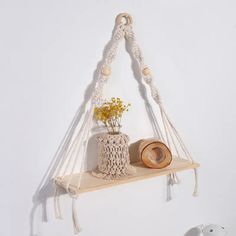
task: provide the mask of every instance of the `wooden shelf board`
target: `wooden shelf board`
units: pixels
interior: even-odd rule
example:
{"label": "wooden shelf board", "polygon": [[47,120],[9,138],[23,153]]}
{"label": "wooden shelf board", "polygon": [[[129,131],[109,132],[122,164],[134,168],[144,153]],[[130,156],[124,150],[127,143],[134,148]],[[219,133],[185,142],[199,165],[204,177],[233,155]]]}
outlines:
{"label": "wooden shelf board", "polygon": [[[127,183],[159,176],[162,176],[182,171],[196,168],[200,166],[198,163],[193,163],[187,160],[175,158],[169,166],[165,168],[161,169],[151,169],[144,166],[141,162],[134,163],[131,165],[135,166],[137,172],[135,175],[126,177],[118,180],[113,180],[101,179],[93,176],[90,171],[85,172],[82,174],[81,185],[79,189],[76,187],[78,182],[79,174],[73,174],[71,180],[69,187],[69,191],[73,194],[86,192],[98,190],[118,185]],[[64,176],[63,178],[58,176],[55,180],[56,184],[65,189],[66,189],[66,185],[70,176]]]}

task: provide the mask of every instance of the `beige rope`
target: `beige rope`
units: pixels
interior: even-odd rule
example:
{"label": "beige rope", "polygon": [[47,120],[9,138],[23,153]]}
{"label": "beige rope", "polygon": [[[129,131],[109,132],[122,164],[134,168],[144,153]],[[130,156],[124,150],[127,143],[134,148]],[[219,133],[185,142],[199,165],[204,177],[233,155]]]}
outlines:
{"label": "beige rope", "polygon": [[[101,73],[95,87],[92,97],[92,103],[91,108],[87,115],[85,115],[84,121],[81,128],[71,143],[70,142],[72,138],[76,128],[75,124],[78,124],[78,120],[76,116],[73,121],[71,127],[62,143],[65,148],[61,152],[62,157],[61,162],[55,173],[54,177],[60,176],[63,178],[69,169],[69,167],[71,168],[68,181],[66,185],[66,190],[70,195],[69,187],[72,179],[72,175],[79,160],[79,155],[76,154],[79,152],[84,141],[84,137],[86,137],[83,150],[83,154],[79,169],[79,177],[77,185],[79,189],[81,182],[82,174],[82,170],[84,165],[85,159],[86,149],[91,126],[92,126],[94,105],[98,104],[102,101],[103,88],[109,76]],[[124,24],[118,24],[115,30],[112,38],[111,45],[105,57],[105,64],[101,67],[103,68],[110,65],[115,58],[117,51],[118,45],[124,37]],[[76,212],[76,206],[75,201],[78,196],[70,196],[73,197],[72,204],[72,214],[75,233],[79,233],[80,229],[78,222],[78,218]],[[57,186],[55,186],[54,203],[54,209],[56,218],[61,218],[61,214],[59,198],[59,191]],[[73,161],[72,168],[69,164]],[[60,174],[63,170],[62,176]],[[65,142],[68,141],[68,143]]]}
{"label": "beige rope", "polygon": [[79,122],[79,110],[78,110],[75,115],[64,137],[61,143],[60,144],[56,154],[54,155],[59,158],[60,156],[63,158],[60,158],[58,165],[53,176],[54,177],[61,176],[61,174],[60,172],[63,167],[65,160],[67,157],[66,153],[68,150],[70,143],[75,132],[75,130]]}
{"label": "beige rope", "polygon": [[[176,153],[178,155],[176,156],[180,158],[181,155],[180,154],[176,144],[174,140],[174,138],[172,134],[173,131],[170,126],[169,122],[167,122],[167,127],[168,131],[170,134],[171,139]],[[166,115],[165,118],[166,120]]]}
{"label": "beige rope", "polygon": [[195,197],[199,195],[199,192],[198,187],[199,189],[198,182],[198,169],[196,168],[194,168],[195,183],[194,189],[193,196],[195,196]]}
{"label": "beige rope", "polygon": [[77,234],[80,232],[81,232],[81,230],[80,226],[78,222],[77,210],[76,203],[76,199],[74,198],[72,198],[72,217],[74,228],[74,233]]}
{"label": "beige rope", "polygon": [[87,125],[88,127],[87,119],[89,115],[89,111],[88,110],[86,116],[85,114],[85,119],[83,124],[79,132],[78,132],[76,136],[69,147],[69,148],[66,154],[67,158],[63,164],[66,165],[63,172],[62,177],[64,177],[69,169],[71,162],[76,155],[75,155],[77,150],[78,151],[80,147],[80,145],[78,145],[81,141],[85,132]]}
{"label": "beige rope", "polygon": [[[78,194],[74,196],[72,196],[72,218],[74,227],[74,231],[76,235],[77,234],[82,231],[81,230],[78,219],[77,212],[76,201],[78,197]],[[90,132],[87,132],[87,135],[85,141],[86,139],[85,143],[86,142],[84,146],[84,150],[82,163],[79,173],[79,179],[77,185],[77,187],[79,187],[81,183],[82,174],[82,170],[84,165],[83,163],[84,163],[85,154],[88,141],[88,137]],[[90,123],[92,123],[92,119],[91,118]],[[90,124],[89,127],[91,127]],[[71,182],[71,179],[70,180]]]}
{"label": "beige rope", "polygon": [[[67,153],[70,153],[69,159],[68,161],[65,157],[62,162],[63,166],[66,162],[67,160],[67,164],[63,173],[62,178],[64,177],[68,168],[69,164],[68,164],[70,161],[72,157],[72,151],[74,154],[75,150],[73,150],[73,147],[77,147],[75,146],[78,142],[79,136],[81,137],[82,135],[80,134],[84,132],[84,124],[83,126],[81,132],[78,133],[69,149]],[[59,186],[58,187],[55,183],[54,203],[54,209],[55,217],[61,219],[62,219],[62,214],[60,209],[60,205]],[[69,187],[71,179],[67,182],[66,190],[69,194]],[[69,175],[72,176],[72,173]],[[88,123],[83,123],[86,124]],[[76,158],[75,160],[77,160]]]}
{"label": "beige rope", "polygon": [[[146,83],[150,88],[151,92],[151,94],[155,102],[159,105],[163,124],[166,136],[166,141],[170,148],[171,148],[170,141],[168,135],[170,135],[171,139],[171,140],[176,151],[178,156],[180,157],[176,142],[175,141],[173,134],[174,134],[177,140],[180,147],[183,151],[185,154],[186,158],[193,162],[193,160],[189,152],[181,138],[178,132],[172,123],[167,115],[161,102],[160,97],[158,91],[152,81],[152,78],[150,73],[144,74],[143,71],[146,67],[144,63],[144,60],[140,49],[136,42],[135,36],[133,31],[132,29],[132,25],[128,25],[125,30],[125,33],[126,37],[130,43],[134,57],[135,57],[139,65],[141,74],[143,78]],[[180,182],[175,172],[174,174],[170,175],[170,181],[167,181],[171,184],[176,184]],[[197,171],[198,170],[194,169],[195,180],[194,195],[196,195],[198,187],[198,180]]]}
{"label": "beige rope", "polygon": [[82,177],[82,172],[84,167],[86,154],[88,142],[89,139],[90,129],[92,127],[93,121],[93,115],[94,107],[93,105],[91,109],[91,113],[90,120],[88,122],[90,123],[89,127],[90,127],[88,130],[87,134],[85,138],[84,148],[82,158],[82,164],[80,168],[79,175],[78,183],[77,184],[77,188],[80,188]]}
{"label": "beige rope", "polygon": [[62,219],[62,215],[60,206],[59,197],[58,187],[56,187],[54,193],[54,213],[56,218],[58,219]]}
{"label": "beige rope", "polygon": [[[144,61],[144,57],[143,59],[142,53],[139,47],[136,42],[135,36],[131,25],[129,25],[126,29],[126,37],[130,43],[133,54],[137,61],[139,65],[142,76],[143,76],[142,71],[144,67],[145,69]],[[154,100],[159,104],[160,99],[159,94],[152,82],[152,78],[143,77],[143,78],[147,85],[148,84],[151,90],[151,94]],[[168,137],[168,133],[166,129],[166,126],[161,107],[160,108],[162,120],[162,121],[164,128],[168,145],[170,147],[169,139]],[[170,173],[169,178],[170,176],[170,181],[167,182],[173,184],[176,183],[176,179],[174,177],[177,175],[171,175]]]}
{"label": "beige rope", "polygon": [[[80,134],[80,138],[75,146],[74,145],[75,151],[77,148],[77,153],[79,152],[82,146],[82,143],[86,140],[87,142],[92,124],[93,116],[94,106],[92,105],[90,110],[89,113],[88,119],[86,123],[87,124],[84,128],[84,129],[81,136]],[[67,189],[68,193],[69,191],[68,189],[71,182],[74,171],[77,164],[79,160],[80,159],[75,157],[71,170],[69,174],[69,177],[67,183]],[[80,166],[79,173],[81,173],[83,164],[84,164],[84,158],[82,158]]]}

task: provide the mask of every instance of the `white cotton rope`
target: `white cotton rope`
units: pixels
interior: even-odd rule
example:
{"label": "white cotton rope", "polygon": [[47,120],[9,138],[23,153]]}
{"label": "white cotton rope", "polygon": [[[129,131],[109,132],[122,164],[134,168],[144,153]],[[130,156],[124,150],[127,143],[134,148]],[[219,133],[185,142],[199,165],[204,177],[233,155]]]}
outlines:
{"label": "white cotton rope", "polygon": [[[62,219],[62,216],[60,204],[59,188],[60,187],[55,184],[54,201],[54,209],[55,217],[59,219]],[[79,135],[77,135],[74,140],[68,151],[68,153],[71,153],[71,149],[73,148],[75,140],[76,142],[77,140],[77,136]],[[62,176],[62,178],[64,177],[68,167],[66,167]],[[69,194],[69,184],[68,185],[67,183],[66,190]],[[65,164],[66,160],[64,157],[63,164]],[[70,155],[68,162],[68,164],[71,159],[71,157]],[[83,130],[83,126],[81,129]],[[81,134],[80,132],[77,134]]]}
{"label": "white cotton rope", "polygon": [[197,197],[199,195],[198,188],[199,188],[198,183],[198,169],[196,168],[194,168],[195,181],[195,185],[194,189],[193,196]]}
{"label": "white cotton rope", "polygon": [[84,168],[86,154],[88,141],[90,132],[90,128],[91,128],[93,123],[93,118],[94,106],[92,106],[90,113],[90,117],[88,122],[89,124],[88,128],[89,127],[90,127],[88,130],[87,134],[85,138],[84,149],[83,147],[82,163],[80,167],[79,173],[79,177],[77,185],[77,188],[79,188],[81,184],[82,176],[82,172]]}
{"label": "white cotton rope", "polygon": [[81,228],[78,222],[77,210],[76,203],[76,198],[72,198],[72,217],[74,229],[74,233],[77,234],[80,232],[81,232]]}
{"label": "white cotton rope", "polygon": [[[88,119],[82,133],[78,139],[78,141],[74,147],[75,151],[75,153],[78,153],[80,150],[84,141],[84,136],[87,137],[88,137],[92,125],[93,113],[93,105],[88,113]],[[67,189],[69,193],[69,190],[68,190],[72,177],[73,174],[77,163],[79,159],[80,158],[75,158],[73,163],[72,168],[69,175],[70,176],[67,182]],[[83,160],[82,158],[81,166],[83,165]],[[80,169],[81,172],[81,167]]]}
{"label": "white cotton rope", "polygon": [[[162,107],[159,105],[160,101],[159,93],[158,92],[156,88],[152,82],[152,78],[148,78],[143,76],[142,71],[143,68],[145,68],[144,61],[144,57],[143,59],[142,53],[139,47],[136,42],[134,33],[132,29],[132,26],[126,28],[126,36],[129,41],[130,42],[133,54],[137,61],[139,65],[142,76],[147,85],[149,85],[151,92],[152,98],[153,96],[154,101],[156,101],[159,106],[161,114],[162,121],[164,128],[166,139],[168,146],[171,148],[170,144],[167,130],[165,121],[164,119]],[[171,174],[169,175],[170,181],[167,182],[170,183],[171,183],[171,185],[179,183],[179,180],[176,174]]]}
{"label": "white cotton rope", "polygon": [[[59,192],[59,186],[55,185],[54,200],[54,209],[55,217],[59,219],[62,219],[62,216],[60,204],[60,201],[59,197],[60,199]],[[67,184],[66,189],[66,190],[69,194],[69,184]],[[66,172],[67,167],[64,172],[62,177],[64,177]],[[77,140],[77,137],[76,137],[74,141]],[[70,149],[74,146],[72,145]],[[64,162],[64,164],[66,160],[65,158]],[[69,152],[71,152],[70,150]],[[71,159],[70,157],[69,159]],[[71,174],[70,176],[72,176]]]}
{"label": "white cotton rope", "polygon": [[166,118],[175,135],[178,140],[181,147],[185,153],[187,158],[191,161],[193,162],[193,160],[190,153],[189,152],[181,138],[178,132],[175,127],[172,123],[167,115],[167,114],[164,109],[165,108],[163,108],[165,115]]}
{"label": "white cotton rope", "polygon": [[[79,172],[79,178],[77,186],[79,188],[81,183],[82,173],[84,165],[85,155],[86,150],[87,148],[88,138],[90,131],[91,126],[92,128],[93,114],[93,107],[92,105],[90,112],[90,114],[88,124],[88,129],[86,130],[87,134],[86,133],[85,143],[83,149],[83,157],[81,166]],[[74,229],[75,234],[77,234],[82,231],[79,225],[78,218],[77,214],[76,201],[78,197],[78,193],[77,193],[73,196],[72,197],[72,217],[73,221]],[[71,181],[72,173],[71,176],[68,182],[68,183]],[[76,163],[74,163],[73,170],[74,170]]]}
{"label": "white cotton rope", "polygon": [[[157,101],[157,102],[159,106],[159,100],[160,100],[158,92],[152,82],[152,78],[149,78],[143,77],[142,70],[145,67],[144,62],[144,61],[141,50],[140,49],[136,42],[134,33],[132,29],[132,26],[130,26],[126,28],[126,37],[128,40],[130,42],[134,58],[136,58],[137,61],[139,65],[142,76],[144,80],[149,86],[151,90],[151,94],[154,100]],[[164,126],[167,142],[169,144],[168,134],[166,130],[166,127],[161,108],[160,106],[162,121]],[[167,182],[174,183],[176,182],[174,177],[171,174],[169,175],[170,181]],[[170,145],[169,146],[170,148]],[[171,199],[171,196],[170,197]]]}
{"label": "white cotton rope", "polygon": [[[79,175],[78,188],[80,185],[81,181],[82,171],[84,164],[84,158],[88,140],[88,138],[93,121],[93,114],[94,106],[92,105],[89,112],[88,122],[86,124],[88,125],[84,127],[83,131],[83,135],[80,136],[80,140],[77,143],[77,149],[81,147],[82,143],[85,140],[85,144],[83,148],[84,154],[83,152],[83,157],[79,171]],[[78,196],[78,193],[71,195],[69,189],[70,183],[72,179],[72,175],[77,163],[78,159],[79,158],[75,158],[72,168],[70,175],[69,173],[69,178],[67,182],[66,189],[72,198],[72,216],[75,234],[79,233],[81,230],[79,226],[77,213],[76,206],[76,200]],[[85,139],[83,139],[82,141],[82,136],[84,136],[85,134]]]}
{"label": "white cotton rope", "polygon": [[[88,126],[87,119],[88,115],[89,117],[89,112],[87,112],[85,116],[85,120],[80,130],[74,139],[68,150],[66,154],[68,159],[64,164],[66,163],[66,165],[63,172],[62,177],[64,177],[69,169],[69,164],[70,166],[71,162],[75,156],[77,150],[78,151],[80,147],[79,145],[78,145],[80,141],[83,137],[83,134],[85,133],[86,127]],[[77,159],[76,157],[75,160]]]}
{"label": "white cotton rope", "polygon": [[171,140],[174,147],[175,151],[177,155],[177,157],[181,158],[179,157],[181,156],[179,152],[176,144],[174,140],[174,138],[172,134],[173,131],[171,129],[168,122],[167,123],[167,127],[168,131],[170,134]]}
{"label": "white cotton rope", "polygon": [[[70,142],[73,136],[77,125],[78,125],[79,121],[79,110],[78,110],[75,115],[63,139],[60,144],[57,153],[54,155],[57,157],[61,156],[62,157],[59,161],[58,167],[57,167],[53,176],[54,178],[58,176],[61,176],[60,172],[62,169],[67,157],[66,153],[68,152],[68,149],[70,145]],[[61,211],[59,193],[59,188],[54,182],[54,189],[55,187],[54,194],[54,213],[56,218],[58,219],[62,219],[62,215]]]}
{"label": "white cotton rope", "polygon": [[161,116],[163,125],[164,127],[166,139],[167,143],[169,148],[171,148],[170,142],[169,139],[169,135],[167,129],[166,123],[164,117],[162,109],[160,109]]}
{"label": "white cotton rope", "polygon": [[62,219],[62,215],[60,206],[59,197],[59,190],[57,186],[55,187],[54,196],[54,213],[56,218],[58,219]]}
{"label": "white cotton rope", "polygon": [[159,139],[163,142],[165,142],[164,137],[164,136],[161,129],[156,117],[151,107],[150,109],[154,125],[155,132]]}
{"label": "white cotton rope", "polygon": [[[180,157],[173,135],[174,134],[181,148],[185,154],[186,158],[193,162],[193,160],[188,150],[182,140],[179,134],[174,126],[171,122],[166,113],[163,106],[162,105],[158,91],[152,81],[151,75],[147,76],[143,75],[142,71],[145,67],[144,60],[142,53],[139,46],[137,45],[134,33],[130,24],[126,29],[125,31],[126,33],[126,37],[130,43],[134,57],[135,57],[139,65],[141,74],[143,78],[146,83],[150,88],[151,92],[151,94],[155,102],[159,105],[163,124],[166,136],[166,141],[171,149],[170,142],[168,137],[168,133],[170,135],[172,142],[177,153],[178,157]],[[170,179],[169,183],[173,184],[177,184],[180,182],[178,177],[176,173],[169,175]],[[198,177],[196,167],[194,170],[195,180],[195,184],[194,191],[193,195],[196,196],[197,195],[198,187]],[[170,132],[170,128],[172,129],[172,132]],[[167,128],[168,130],[169,132],[167,132]]]}
{"label": "white cotton rope", "polygon": [[[84,166],[86,150],[90,129],[92,125],[93,117],[94,105],[98,104],[102,101],[102,96],[103,88],[109,76],[100,76],[96,84],[94,92],[92,96],[92,103],[88,120],[86,114],[85,117],[84,122],[80,130],[74,139],[71,144],[66,142],[68,140],[70,141],[73,135],[76,128],[77,127],[73,125],[78,123],[77,117],[75,117],[75,121],[72,122],[71,129],[69,128],[68,134],[63,141],[61,146],[64,146],[64,140],[66,145],[64,150],[62,150],[62,155],[63,157],[55,175],[55,176],[59,176],[62,169],[64,169],[63,173],[61,177],[63,178],[67,172],[73,157],[75,157],[74,162],[73,160],[72,168],[69,175],[70,176],[66,185],[66,191],[70,194],[69,188],[72,177],[75,167],[79,160],[78,155],[76,158],[76,154],[80,149],[83,142],[82,137],[86,136],[84,147],[83,156],[80,165],[79,177],[77,186],[79,189],[81,182],[82,174],[82,170]],[[105,66],[109,66],[115,58],[119,42],[124,38],[124,25],[117,25],[115,32],[112,38],[111,46],[109,50],[106,55],[105,62]],[[70,197],[73,197],[72,206],[72,214],[75,233],[79,233],[80,229],[78,222],[78,218],[76,212],[76,206],[75,201],[78,196],[77,194]],[[62,218],[59,200],[59,191],[57,185],[56,187],[54,197],[54,209],[56,218]],[[65,167],[63,166],[67,163]]]}
{"label": "white cotton rope", "polygon": [[67,156],[66,153],[67,152],[70,145],[70,141],[71,141],[77,126],[80,120],[79,113],[80,113],[78,109],[64,137],[62,141],[59,146],[57,153],[55,154],[56,158],[58,155],[58,157],[62,156],[62,158],[63,159],[59,160],[59,164],[57,168],[56,169],[55,174],[52,176],[54,177],[61,176],[60,172],[63,167],[64,162]]}

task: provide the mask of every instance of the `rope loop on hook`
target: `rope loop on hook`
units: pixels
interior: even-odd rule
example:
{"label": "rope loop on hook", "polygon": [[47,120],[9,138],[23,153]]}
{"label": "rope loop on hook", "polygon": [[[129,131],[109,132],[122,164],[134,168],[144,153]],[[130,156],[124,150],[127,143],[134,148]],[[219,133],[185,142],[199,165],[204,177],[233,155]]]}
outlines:
{"label": "rope loop on hook", "polygon": [[121,13],[117,15],[116,20],[116,24],[122,24],[127,26],[132,24],[133,22],[133,20],[131,16],[127,13]]}

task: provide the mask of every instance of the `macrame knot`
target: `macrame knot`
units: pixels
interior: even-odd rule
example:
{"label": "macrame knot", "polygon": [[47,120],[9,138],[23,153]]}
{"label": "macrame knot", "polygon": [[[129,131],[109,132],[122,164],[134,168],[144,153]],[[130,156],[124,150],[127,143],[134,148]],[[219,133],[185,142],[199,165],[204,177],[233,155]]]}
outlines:
{"label": "macrame knot", "polygon": [[125,31],[125,35],[127,39],[132,40],[134,41],[135,39],[134,33],[132,29],[132,26],[130,25],[128,26],[126,26]]}
{"label": "macrame knot", "polygon": [[72,196],[72,217],[74,228],[74,232],[75,234],[79,234],[81,232],[81,228],[78,221],[77,210],[76,204],[77,196],[75,197],[76,196]]}
{"label": "macrame knot", "polygon": [[100,78],[100,83],[101,85],[99,86],[102,86],[107,82],[108,78],[108,76],[104,75],[103,74]]}
{"label": "macrame knot", "polygon": [[124,25],[121,25],[120,27],[119,25],[114,35],[114,39],[117,40],[122,40],[120,39],[124,38],[125,32],[124,33],[125,30]]}
{"label": "macrame knot", "polygon": [[139,47],[137,45],[133,45],[132,50],[133,54],[138,61],[141,62],[143,61],[143,57]]}
{"label": "macrame knot", "polygon": [[94,95],[92,98],[92,104],[95,105],[98,103],[98,99],[99,100],[97,95]]}
{"label": "macrame knot", "polygon": [[106,64],[108,65],[112,63],[112,62],[115,58],[118,44],[116,42],[116,44],[112,46],[107,54],[106,59]]}
{"label": "macrame knot", "polygon": [[144,80],[146,84],[151,84],[152,82],[152,78],[150,77],[144,77]]}
{"label": "macrame knot", "polygon": [[152,89],[152,91],[151,91],[153,99],[159,104],[161,103],[161,101],[158,91],[156,89]]}
{"label": "macrame knot", "polygon": [[103,78],[105,77],[101,77],[98,85],[95,89],[92,99],[92,100],[96,102],[97,101],[99,101],[102,97],[102,92],[104,85],[106,81],[107,80]]}
{"label": "macrame knot", "polygon": [[154,100],[159,104],[161,104],[161,100],[159,94],[158,94],[154,96]]}

